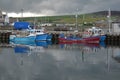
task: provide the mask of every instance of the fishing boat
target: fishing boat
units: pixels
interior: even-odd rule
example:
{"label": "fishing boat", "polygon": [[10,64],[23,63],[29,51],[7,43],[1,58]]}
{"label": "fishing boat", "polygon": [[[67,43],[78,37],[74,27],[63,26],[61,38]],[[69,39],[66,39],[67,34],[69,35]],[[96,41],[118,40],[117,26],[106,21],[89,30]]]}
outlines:
{"label": "fishing boat", "polygon": [[52,35],[51,35],[47,33],[46,33],[44,28],[40,28],[42,29],[33,29],[29,30],[30,35],[34,35],[36,37],[35,40],[36,41],[51,41]]}
{"label": "fishing boat", "polygon": [[10,35],[10,41],[21,41],[19,42],[25,41],[23,42],[30,41],[51,41],[52,36],[50,34],[46,33],[45,33],[43,29],[30,29],[26,30],[28,32],[26,33],[30,33],[28,35],[24,36],[18,34],[14,34]]}
{"label": "fishing boat", "polygon": [[[42,41],[45,40],[43,41],[49,40],[50,41],[52,37],[51,35],[47,34],[45,30],[47,30],[43,27],[40,28],[42,29],[36,29],[35,26],[35,24],[32,28],[29,22],[15,22],[14,27],[15,31],[14,34],[10,35],[10,39],[9,37],[10,41],[22,41],[20,42],[25,41],[25,42],[28,41]],[[23,34],[20,34],[21,33]]]}
{"label": "fishing boat", "polygon": [[67,36],[63,36],[65,35],[61,33],[59,38],[59,42],[62,43],[98,43],[104,41],[105,41],[106,37],[103,33],[102,29],[96,28],[97,27],[93,27],[91,28],[90,28],[83,32],[82,37],[78,36],[71,35]]}
{"label": "fishing boat", "polygon": [[90,35],[95,36],[100,36],[100,42],[105,41],[106,37],[103,30],[99,28],[95,27],[91,27],[93,28],[89,28],[88,31],[89,33],[93,33]]}

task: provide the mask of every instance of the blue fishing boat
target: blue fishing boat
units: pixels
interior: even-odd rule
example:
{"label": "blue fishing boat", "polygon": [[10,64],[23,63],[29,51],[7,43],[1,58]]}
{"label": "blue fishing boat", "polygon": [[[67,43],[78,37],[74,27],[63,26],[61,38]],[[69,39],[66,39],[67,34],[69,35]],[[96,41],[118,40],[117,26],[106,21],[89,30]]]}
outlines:
{"label": "blue fishing boat", "polygon": [[15,22],[14,29],[18,30],[22,30],[19,32],[23,32],[21,31],[26,32],[27,32],[27,35],[24,35],[24,36],[20,34],[14,33],[16,34],[12,35],[14,34],[10,35],[10,39],[9,37],[10,41],[25,41],[23,42],[30,41],[42,41],[51,40],[52,36],[51,38],[51,35],[47,34],[44,27],[40,29],[33,29],[31,28],[29,23],[27,22]]}
{"label": "blue fishing boat", "polygon": [[52,35],[49,34],[44,32],[42,29],[30,29],[26,31],[30,34],[28,35],[23,37],[23,36],[15,34],[14,35],[10,35],[10,41],[25,41],[23,42],[30,41],[51,41]]}

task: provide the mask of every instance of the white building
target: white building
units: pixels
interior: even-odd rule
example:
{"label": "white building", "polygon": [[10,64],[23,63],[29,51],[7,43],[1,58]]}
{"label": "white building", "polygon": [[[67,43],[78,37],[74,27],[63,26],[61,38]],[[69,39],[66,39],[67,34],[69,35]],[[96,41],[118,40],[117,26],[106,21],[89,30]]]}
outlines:
{"label": "white building", "polygon": [[4,25],[9,23],[9,16],[8,18],[7,14],[3,14],[1,10],[0,11],[0,26],[4,26]]}
{"label": "white building", "polygon": [[112,22],[112,30],[111,30],[113,34],[120,34],[120,22]]}

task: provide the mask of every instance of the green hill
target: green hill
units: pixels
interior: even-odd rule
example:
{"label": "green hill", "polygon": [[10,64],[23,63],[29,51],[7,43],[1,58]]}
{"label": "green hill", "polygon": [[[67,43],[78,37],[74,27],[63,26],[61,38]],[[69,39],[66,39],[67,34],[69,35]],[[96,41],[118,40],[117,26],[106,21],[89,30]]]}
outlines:
{"label": "green hill", "polygon": [[[40,16],[36,17],[29,17],[19,18],[19,20],[33,22],[35,21],[37,23],[56,23],[54,24],[59,23],[72,23],[70,24],[76,23],[76,19],[75,15],[61,15],[59,16],[46,16],[38,17]],[[81,24],[85,22],[89,23],[93,23],[97,21],[103,20],[107,20],[107,17],[108,11],[101,11],[99,12],[90,13],[86,14],[82,14],[78,15],[77,20],[79,25],[80,24]],[[116,20],[120,18],[120,11],[111,11],[112,19],[115,20],[116,18]]]}

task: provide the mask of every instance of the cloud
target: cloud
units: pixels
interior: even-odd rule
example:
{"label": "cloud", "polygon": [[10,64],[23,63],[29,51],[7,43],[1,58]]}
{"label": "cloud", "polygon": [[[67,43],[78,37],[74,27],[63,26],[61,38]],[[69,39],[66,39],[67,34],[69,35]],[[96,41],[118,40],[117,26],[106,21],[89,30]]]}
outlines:
{"label": "cloud", "polygon": [[36,13],[37,14],[52,15],[70,14],[75,14],[77,11],[78,8],[78,12],[81,13],[95,12],[98,11],[108,10],[108,8],[111,8],[113,10],[120,10],[119,6],[120,0],[108,0],[110,1],[106,0],[1,0],[0,3],[0,9],[1,9],[6,12],[10,13],[14,12],[15,13],[20,13],[22,8],[23,10],[24,8],[24,12]]}

